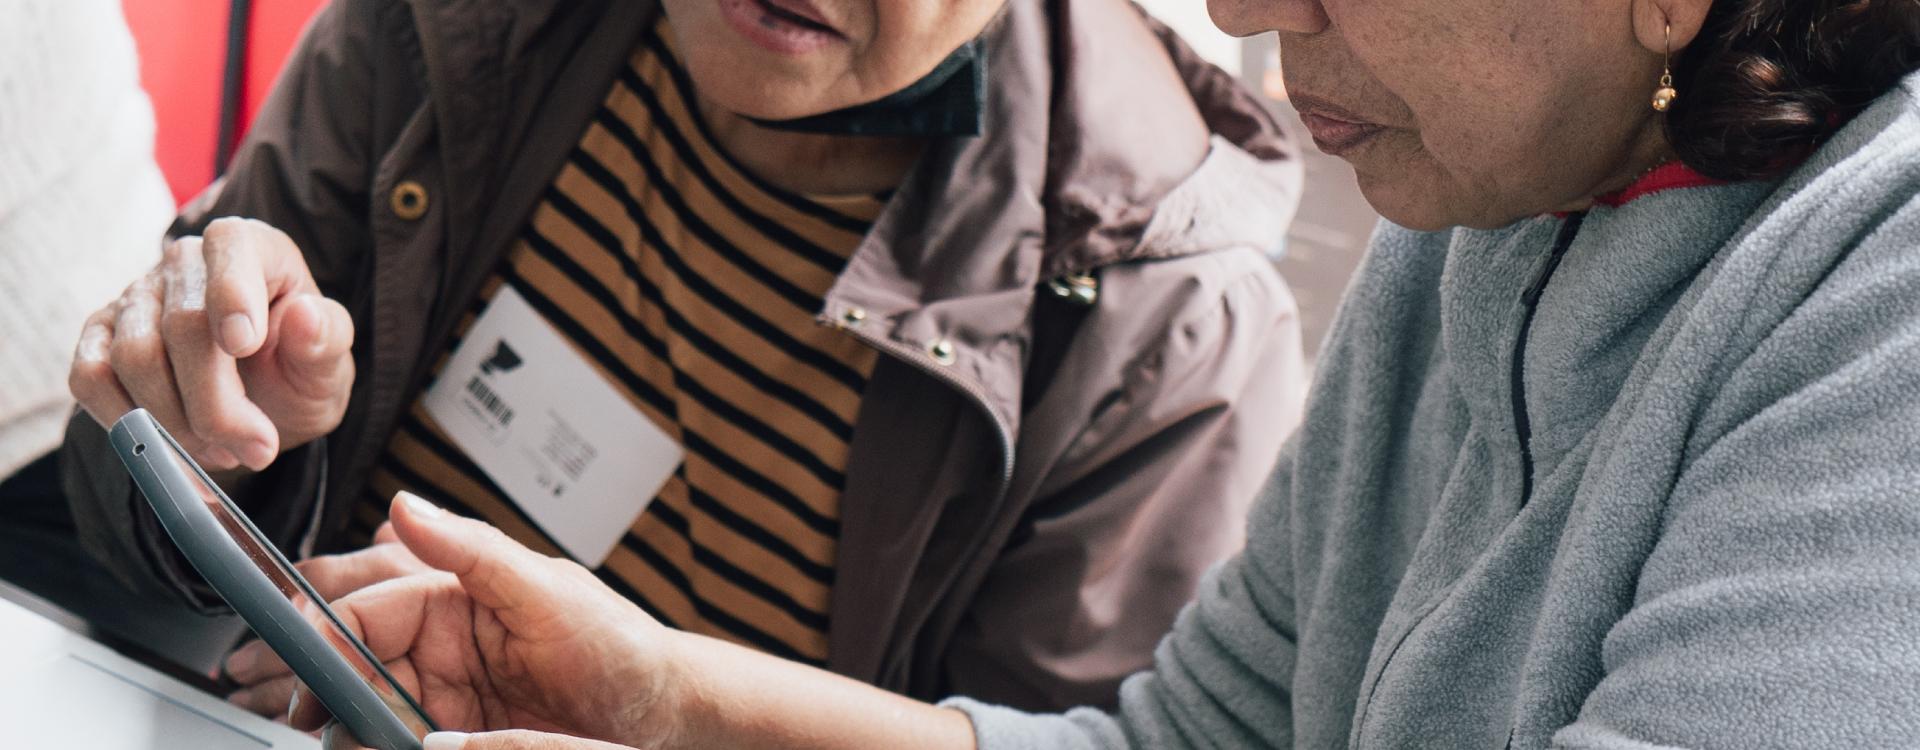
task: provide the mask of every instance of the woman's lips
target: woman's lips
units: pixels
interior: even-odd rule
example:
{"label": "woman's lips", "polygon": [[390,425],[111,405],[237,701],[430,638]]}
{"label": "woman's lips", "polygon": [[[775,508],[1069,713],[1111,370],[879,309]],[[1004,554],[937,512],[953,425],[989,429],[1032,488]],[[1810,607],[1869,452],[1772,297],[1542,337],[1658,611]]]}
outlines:
{"label": "woman's lips", "polygon": [[772,52],[796,56],[812,52],[844,39],[817,10],[803,0],[718,0],[723,15],[731,26],[745,38]]}
{"label": "woman's lips", "polygon": [[1299,113],[1317,147],[1329,155],[1338,157],[1359,148],[1385,129],[1381,126],[1370,123],[1350,121],[1308,110],[1303,110]]}
{"label": "woman's lips", "polygon": [[1290,100],[1320,150],[1337,158],[1362,146],[1386,129],[1383,125],[1373,123],[1327,99],[1303,91],[1293,93]]}
{"label": "woman's lips", "polygon": [[812,23],[831,31],[839,31],[831,21],[816,7],[806,0],[765,0],[766,4],[778,10]]}

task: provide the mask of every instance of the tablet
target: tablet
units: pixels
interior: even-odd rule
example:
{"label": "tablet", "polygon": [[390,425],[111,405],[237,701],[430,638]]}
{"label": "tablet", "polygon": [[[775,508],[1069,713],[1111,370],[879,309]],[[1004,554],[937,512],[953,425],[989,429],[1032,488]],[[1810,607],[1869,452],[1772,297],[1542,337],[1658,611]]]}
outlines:
{"label": "tablet", "polygon": [[[272,648],[340,723],[367,745],[378,750],[420,750],[423,736],[437,728],[359,639],[352,634],[285,557],[143,408],[123,416],[110,432],[110,441],[176,546],[213,589],[229,603],[260,638]],[[317,615],[327,626],[315,627],[308,615]]]}

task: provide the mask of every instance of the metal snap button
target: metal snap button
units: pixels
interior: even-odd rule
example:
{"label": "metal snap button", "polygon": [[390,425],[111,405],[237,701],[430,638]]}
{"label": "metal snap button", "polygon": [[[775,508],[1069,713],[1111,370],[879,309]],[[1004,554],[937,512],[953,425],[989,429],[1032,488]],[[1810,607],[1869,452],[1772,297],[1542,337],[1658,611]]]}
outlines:
{"label": "metal snap button", "polygon": [[867,313],[863,308],[857,307],[849,307],[842,313],[841,320],[843,327],[850,328],[858,327],[867,317]]}
{"label": "metal snap button", "polygon": [[390,208],[397,217],[403,220],[411,221],[419,219],[427,212],[429,202],[427,190],[417,181],[408,180],[397,183],[390,196]]}
{"label": "metal snap button", "polygon": [[1080,306],[1090,307],[1097,302],[1100,292],[1099,280],[1088,273],[1078,273],[1049,280],[1046,284],[1051,293],[1059,298]]}
{"label": "metal snap button", "polygon": [[956,358],[955,349],[951,342],[946,339],[939,339],[928,343],[927,352],[936,362],[944,366],[953,364]]}

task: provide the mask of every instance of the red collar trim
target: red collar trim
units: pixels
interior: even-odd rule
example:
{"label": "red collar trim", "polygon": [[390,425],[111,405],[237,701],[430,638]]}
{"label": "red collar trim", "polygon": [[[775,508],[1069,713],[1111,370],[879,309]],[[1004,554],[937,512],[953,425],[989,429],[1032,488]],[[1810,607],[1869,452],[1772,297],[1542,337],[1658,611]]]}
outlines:
{"label": "red collar trim", "polygon": [[1611,208],[1619,208],[1637,199],[1669,190],[1720,185],[1725,182],[1703,175],[1681,161],[1675,160],[1654,169],[1621,191],[1596,197],[1594,203]]}

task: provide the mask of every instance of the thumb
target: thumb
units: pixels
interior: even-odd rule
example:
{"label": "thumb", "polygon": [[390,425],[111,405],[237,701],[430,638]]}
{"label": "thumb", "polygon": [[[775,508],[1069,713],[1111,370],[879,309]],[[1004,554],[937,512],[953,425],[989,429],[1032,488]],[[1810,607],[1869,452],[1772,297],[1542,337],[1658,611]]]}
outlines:
{"label": "thumb", "polygon": [[352,361],[350,355],[354,334],[352,318],[342,305],[319,294],[309,293],[294,295],[274,305],[270,313],[268,345],[276,353],[283,375],[298,394],[317,400],[332,400],[351,383]]}
{"label": "thumb", "polygon": [[520,730],[503,731],[469,734],[454,732],[437,732],[426,736],[423,746],[424,750],[633,750],[626,746],[557,734]]}
{"label": "thumb", "polygon": [[506,611],[548,599],[554,594],[544,582],[550,559],[523,546],[492,526],[480,521],[456,516],[411,493],[399,492],[388,512],[394,533],[413,554],[429,566],[455,575],[468,595],[477,602],[495,610]]}

